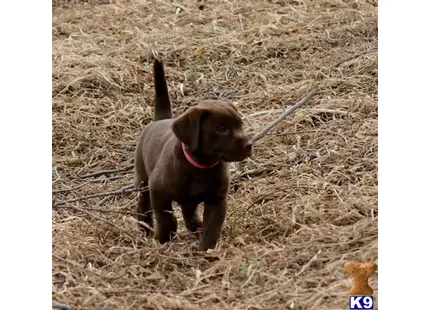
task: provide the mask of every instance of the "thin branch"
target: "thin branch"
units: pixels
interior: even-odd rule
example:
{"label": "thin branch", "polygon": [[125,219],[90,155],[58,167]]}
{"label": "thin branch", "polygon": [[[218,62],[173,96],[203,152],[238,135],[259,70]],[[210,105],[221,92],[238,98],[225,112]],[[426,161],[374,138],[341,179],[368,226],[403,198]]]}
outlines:
{"label": "thin branch", "polygon": [[78,268],[89,272],[99,277],[102,277],[102,275],[98,272],[94,270],[92,270],[88,268],[84,265],[74,261],[64,258],[53,253],[52,252],[52,257],[56,258],[57,260],[61,261],[70,265]]}
{"label": "thin branch", "polygon": [[[56,258],[58,260],[70,265],[91,273],[103,279],[115,280],[120,278],[124,276],[126,272],[120,275],[114,276],[108,276],[104,275],[102,271],[89,268],[82,264],[72,260],[67,259],[53,253],[52,252],[52,257]],[[127,232],[123,231],[121,228],[103,219],[100,220],[107,222],[109,224],[114,226],[124,233],[130,237]]]}
{"label": "thin branch", "polygon": [[78,177],[82,179],[90,178],[93,177],[97,177],[103,175],[109,175],[109,174],[121,172],[128,171],[134,168],[134,164],[130,165],[129,165],[123,168],[118,169],[104,170],[98,171],[84,175],[82,175],[78,174]]}
{"label": "thin branch", "polygon": [[[317,93],[316,88],[309,93],[305,97],[283,113],[279,117],[250,139],[249,144],[253,144],[254,143],[265,135],[289,115],[306,103],[310,100],[313,95]],[[118,195],[140,191],[141,192],[147,190],[142,188],[137,189],[133,188],[133,184],[111,192],[94,194],[67,200],[56,203],[51,207],[55,208],[68,203],[86,200],[94,198],[110,196]],[[105,170],[99,171],[84,175],[77,175],[81,178],[85,178],[96,177],[101,175],[110,174],[116,172],[121,172],[130,170],[134,168],[134,165],[130,165],[123,168],[114,170]],[[104,198],[103,202],[107,201]]]}
{"label": "thin branch", "polygon": [[283,120],[289,115],[293,113],[296,109],[300,108],[303,104],[307,103],[310,99],[317,91],[316,88],[309,93],[301,100],[289,109],[283,113],[275,120],[262,130],[253,137],[252,137],[248,143],[251,144],[255,143],[256,141],[260,139],[265,135]]}
{"label": "thin branch", "polygon": [[102,193],[94,194],[67,200],[63,201],[53,204],[53,208],[68,203],[86,200],[94,198],[109,196],[118,195],[135,192],[140,191],[145,191],[145,189],[143,188],[135,189],[133,184],[131,184],[124,187],[114,191]]}
{"label": "thin branch", "polygon": [[329,67],[329,69],[337,68],[338,67],[344,63],[348,62],[361,56],[378,50],[376,49],[378,48],[374,47],[367,50],[351,56],[347,58],[336,63]]}
{"label": "thin branch", "polygon": [[[147,191],[148,189],[147,187],[136,189],[133,188],[133,183],[122,188],[109,192],[101,193],[79,197],[59,202],[53,205],[52,208],[57,209],[76,209],[75,206],[66,206],[66,204],[100,197],[106,197],[97,204],[97,207],[101,205],[111,196],[119,195],[129,193],[140,191],[141,192]],[[83,207],[83,209],[101,212],[110,213],[115,213],[133,215],[142,215],[142,214],[135,212],[116,210],[111,210],[103,208],[93,207]],[[268,169],[255,169],[243,172],[232,177],[231,183],[245,176],[251,176],[256,175],[267,170]]]}
{"label": "thin branch", "polygon": [[[355,115],[355,113],[347,111],[330,109],[326,108],[312,108],[307,111],[314,113],[328,113],[332,114],[349,115]],[[248,119],[253,117],[270,115],[273,114],[277,114],[281,113],[285,111],[285,109],[274,109],[270,110],[265,110],[261,111],[248,115],[245,116],[241,119]]]}
{"label": "thin branch", "polygon": [[53,300],[52,301],[52,308],[56,308],[62,310],[70,310],[73,308],[65,304],[59,303]]}
{"label": "thin branch", "polygon": [[67,192],[76,190],[88,184],[88,182],[86,182],[84,183],[79,185],[68,189],[64,189],[56,190],[52,191],[53,194],[55,194]]}
{"label": "thin branch", "polygon": [[245,177],[253,177],[261,175],[263,173],[269,173],[276,169],[274,168],[261,168],[259,169],[253,169],[242,172],[234,175],[231,180],[231,184],[233,184],[238,181]]}
{"label": "thin branch", "polygon": [[108,196],[104,197],[101,201],[98,202],[97,207],[99,207],[109,200],[112,196]]}
{"label": "thin branch", "polygon": [[[67,200],[61,201],[52,205],[52,209],[57,209],[61,208],[64,209],[71,208],[75,209],[75,206],[63,206],[70,203],[87,200],[94,198],[105,197],[102,201],[97,204],[98,207],[106,201],[108,197],[113,196],[136,192],[144,192],[148,190],[148,187],[144,187],[137,189],[135,189],[133,184],[131,184],[116,190],[108,192],[100,193],[84,196],[79,197]],[[251,176],[267,170],[268,169],[255,169],[253,170],[246,171],[232,177],[231,183],[245,176]],[[102,212],[113,213],[119,213],[126,214],[139,215],[139,213],[116,210],[110,210],[94,207],[84,207],[85,210],[90,210]]]}
{"label": "thin branch", "polygon": [[[249,144],[252,144],[263,137],[266,134],[285,118],[310,100],[310,98],[317,92],[316,88],[309,93],[301,100],[294,105],[289,109],[283,113],[274,121],[253,137],[250,139]],[[120,169],[108,170],[104,170],[98,171],[84,175],[77,175],[82,179],[84,179],[92,177],[96,177],[102,175],[106,175],[114,173],[127,171],[133,169],[134,165],[132,164]],[[96,198],[92,196],[88,198]],[[72,201],[66,201],[69,202],[74,202]],[[100,197],[99,195],[95,197]],[[115,179],[116,177],[111,178]]]}
{"label": "thin branch", "polygon": [[266,110],[260,111],[247,115],[246,115],[242,118],[244,119],[250,118],[258,116],[271,114],[284,112],[286,110],[282,109],[272,109],[270,110]]}
{"label": "thin branch", "polygon": [[129,174],[125,174],[115,175],[110,177],[102,178],[93,179],[88,181],[88,182],[93,183],[97,183],[97,182],[101,183],[109,181],[112,181],[127,177],[129,177],[133,174],[127,173]]}
{"label": "thin branch", "polygon": [[[129,215],[133,215],[135,216],[140,215],[144,215],[144,214],[136,212],[127,211],[117,210],[112,210],[104,208],[90,207],[82,207],[82,209],[89,211],[95,211],[103,213],[113,213]],[[65,205],[58,205],[60,206],[56,206],[53,208],[60,209],[76,209],[75,206]],[[149,211],[147,212],[151,212],[153,211]],[[77,209],[80,210],[81,208]]]}
{"label": "thin branch", "polygon": [[176,14],[177,14],[181,11],[185,11],[185,7],[177,2],[173,2],[172,4],[176,9]]}
{"label": "thin branch", "polygon": [[[101,182],[111,181],[123,178],[131,175],[129,174],[125,174],[123,175],[118,175],[102,179],[97,179],[86,181],[86,182],[71,188],[65,189],[54,190],[53,189],[52,194],[54,194],[64,193],[76,190],[81,188],[88,184],[92,183]],[[97,173],[104,172],[102,171],[98,172],[95,173]]]}
{"label": "thin branch", "polygon": [[57,177],[55,180],[52,180],[52,183],[55,183],[61,179],[61,177],[57,170],[57,166],[56,165],[53,169],[53,170],[55,173]]}
{"label": "thin branch", "polygon": [[133,236],[129,234],[129,232],[112,222],[95,214],[88,211],[84,208],[80,208],[76,206],[72,206],[72,208],[73,208],[88,215],[89,216],[95,219],[105,223],[111,226],[116,228],[116,229],[124,234],[132,240],[134,238]]}
{"label": "thin branch", "polygon": [[313,108],[315,109],[310,109],[310,112],[319,113],[335,114],[346,115],[353,115],[356,114],[348,111],[341,110],[337,110],[325,108]]}
{"label": "thin branch", "polygon": [[300,275],[301,274],[310,266],[312,262],[316,260],[319,254],[321,254],[322,250],[320,249],[301,269],[297,274],[296,272],[296,276]]}
{"label": "thin branch", "polygon": [[[117,213],[131,215],[136,216],[154,212],[150,210],[144,213],[132,212],[128,211],[116,210],[112,210],[100,208],[90,207],[85,207],[81,208],[74,206],[57,206],[54,208],[73,209],[82,212],[95,218],[111,225],[118,229],[118,230],[123,231],[120,227],[100,217],[96,216],[95,216],[88,211],[94,211],[104,213]],[[145,222],[140,222],[139,220],[139,223],[146,227],[148,229],[154,232],[155,232],[155,230]],[[124,231],[125,234],[131,238],[132,238],[128,233]]]}

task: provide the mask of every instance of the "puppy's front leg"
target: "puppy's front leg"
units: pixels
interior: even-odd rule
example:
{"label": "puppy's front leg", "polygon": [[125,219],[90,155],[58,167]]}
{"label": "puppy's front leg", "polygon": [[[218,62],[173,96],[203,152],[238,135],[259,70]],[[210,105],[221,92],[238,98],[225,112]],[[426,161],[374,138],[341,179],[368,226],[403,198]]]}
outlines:
{"label": "puppy's front leg", "polygon": [[204,202],[205,205],[203,217],[203,232],[200,243],[199,248],[200,251],[205,251],[208,249],[214,249],[218,240],[219,239],[226,214],[226,207],[227,203],[225,198],[223,199],[213,200],[209,200]]}
{"label": "puppy's front leg", "polygon": [[158,191],[151,190],[150,193],[151,199],[151,203],[154,213],[156,221],[156,231],[155,238],[162,244],[169,241],[173,238],[176,233],[177,229],[177,220],[173,213],[172,204],[172,200],[166,200],[163,194]]}
{"label": "puppy's front leg", "polygon": [[196,211],[198,206],[197,204],[189,203],[182,203],[180,205],[182,212],[185,224],[187,228],[190,232],[195,232],[199,229],[201,229],[203,225],[200,219],[199,219]]}

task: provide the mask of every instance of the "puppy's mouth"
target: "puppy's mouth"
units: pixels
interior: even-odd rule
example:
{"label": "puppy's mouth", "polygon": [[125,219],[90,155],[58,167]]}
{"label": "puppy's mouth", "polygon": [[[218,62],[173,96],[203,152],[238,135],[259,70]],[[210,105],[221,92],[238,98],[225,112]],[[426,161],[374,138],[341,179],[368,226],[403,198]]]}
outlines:
{"label": "puppy's mouth", "polygon": [[221,161],[228,162],[236,162],[241,161],[247,158],[251,155],[251,150],[244,150],[243,152],[232,154],[219,154],[219,156],[218,156]]}
{"label": "puppy's mouth", "polygon": [[243,160],[247,157],[233,158],[221,157],[220,160],[226,162],[238,162]]}

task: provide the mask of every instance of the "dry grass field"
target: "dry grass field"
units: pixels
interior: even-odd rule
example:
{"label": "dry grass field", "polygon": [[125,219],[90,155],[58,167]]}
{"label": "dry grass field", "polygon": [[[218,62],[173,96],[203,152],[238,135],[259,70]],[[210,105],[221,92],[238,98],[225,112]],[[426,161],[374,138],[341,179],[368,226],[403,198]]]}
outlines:
{"label": "dry grass field", "polygon": [[[52,234],[53,243],[52,280],[53,299],[80,309],[346,309],[351,281],[342,269],[345,260],[378,260],[377,153],[377,0],[259,0],[245,1],[151,0],[125,0],[112,3],[84,3],[80,1],[53,1],[52,45],[53,77],[52,85],[53,189]],[[140,235],[135,218],[136,193],[95,197],[54,206],[64,201],[120,189],[134,182],[131,170],[119,171],[132,163],[135,145],[142,127],[151,121],[153,110],[152,62],[155,54],[164,60],[174,114],[178,115],[201,99],[228,98],[235,102],[243,115],[249,133],[256,133],[278,116],[282,109],[295,103],[315,86],[321,90],[310,102],[280,124],[255,146],[252,158],[231,166],[232,182],[227,220],[217,250],[204,256],[196,252],[198,239],[186,231],[180,215],[178,237],[169,244],[161,245]],[[82,175],[106,169],[118,169],[115,173],[89,178]],[[377,296],[377,273],[371,277],[370,283]]]}

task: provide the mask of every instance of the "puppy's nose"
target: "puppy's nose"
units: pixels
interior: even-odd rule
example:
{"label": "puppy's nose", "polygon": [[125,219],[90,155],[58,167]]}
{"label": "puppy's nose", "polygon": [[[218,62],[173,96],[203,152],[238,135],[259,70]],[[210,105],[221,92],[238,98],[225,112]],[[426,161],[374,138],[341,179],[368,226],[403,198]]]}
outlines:
{"label": "puppy's nose", "polygon": [[248,140],[250,139],[246,139],[244,144],[244,148],[247,153],[249,154],[251,152],[252,148],[252,143]]}

